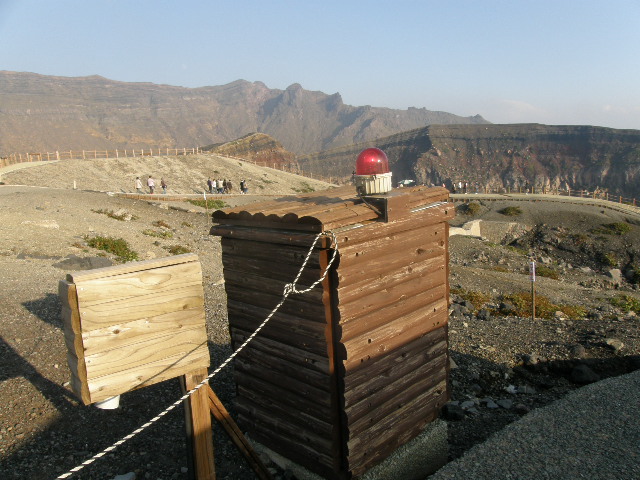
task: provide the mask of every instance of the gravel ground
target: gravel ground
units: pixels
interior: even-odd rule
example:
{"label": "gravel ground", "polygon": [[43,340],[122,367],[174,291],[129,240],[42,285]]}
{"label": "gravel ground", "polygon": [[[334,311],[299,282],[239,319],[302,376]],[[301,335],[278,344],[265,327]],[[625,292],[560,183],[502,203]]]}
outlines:
{"label": "gravel ground", "polygon": [[429,480],[467,480],[522,479],[533,480],[566,479],[615,480],[640,478],[640,431],[637,420],[637,413],[640,406],[638,395],[640,388],[640,369],[632,373],[603,380],[576,390],[548,406],[534,410],[519,421],[510,424],[486,441],[468,451],[461,459],[451,462],[432,476]]}
{"label": "gravel ground", "polygon": [[[106,235],[125,238],[142,259],[169,255],[167,247],[180,245],[198,254],[203,268],[207,325],[212,366],[218,365],[230,354],[219,242],[208,235],[209,221],[201,211],[188,212],[140,201],[121,199],[90,191],[0,186],[0,269],[0,418],[0,479],[53,479],[129,433],[181,396],[177,379],[123,395],[120,409],[108,411],[82,406],[70,392],[56,285],[78,257],[99,259],[99,252],[86,246],[85,235]],[[626,284],[615,290],[603,275],[566,267],[562,279],[539,282],[540,292],[558,303],[583,303],[592,315],[582,319],[561,315],[547,320],[489,314],[486,318],[478,312],[482,307],[499,309],[499,294],[529,287],[528,278],[520,264],[524,260],[512,250],[474,238],[451,238],[451,284],[455,292],[484,291],[490,296],[484,305],[466,305],[463,295],[454,294],[450,322],[450,350],[456,366],[452,371],[452,402],[445,417],[449,424],[450,456],[454,459],[526,413],[547,405],[588,382],[575,378],[575,367],[587,366],[600,379],[635,370],[640,349],[640,323],[637,316],[612,307],[606,298],[623,293],[640,299],[638,292]],[[135,471],[137,479],[187,479],[183,413],[177,409],[152,427],[73,477],[84,479],[108,479]],[[215,438],[217,476],[222,479],[251,479],[255,477],[216,425]],[[212,387],[233,414],[233,370],[227,369],[213,379]],[[142,234],[146,230],[161,230],[157,222],[165,222],[174,236],[164,239]],[[114,220],[100,210],[134,215],[129,221]],[[555,215],[569,223],[576,211],[559,212],[555,205]],[[507,271],[494,270],[500,260]],[[486,207],[489,215],[496,206]],[[618,339],[623,346],[608,341]]]}

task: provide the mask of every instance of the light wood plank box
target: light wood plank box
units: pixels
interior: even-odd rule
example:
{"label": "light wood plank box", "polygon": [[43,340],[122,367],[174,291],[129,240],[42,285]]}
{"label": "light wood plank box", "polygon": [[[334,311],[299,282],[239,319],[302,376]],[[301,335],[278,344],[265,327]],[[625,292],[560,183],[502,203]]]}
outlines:
{"label": "light wood plank box", "polygon": [[72,273],[59,283],[59,294],[62,304],[62,314],[68,362],[71,372],[71,388],[85,405],[102,401],[129,391],[183,375],[210,364],[207,340],[201,265],[196,254],[187,254]]}

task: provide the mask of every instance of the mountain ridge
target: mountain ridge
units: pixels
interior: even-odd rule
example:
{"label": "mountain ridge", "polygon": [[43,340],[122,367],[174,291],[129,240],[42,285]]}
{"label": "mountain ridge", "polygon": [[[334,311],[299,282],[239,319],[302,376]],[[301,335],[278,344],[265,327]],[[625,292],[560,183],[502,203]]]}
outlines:
{"label": "mountain ridge", "polygon": [[348,179],[352,173],[356,157],[362,149],[374,146],[382,149],[387,154],[394,181],[413,179],[419,183],[445,185],[450,188],[459,181],[467,181],[471,185],[494,190],[532,187],[552,189],[563,188],[592,190],[598,188],[627,196],[640,196],[640,130],[619,130],[605,127],[583,126],[557,126],[537,124],[489,124],[485,125],[431,125],[378,139],[300,157],[296,160],[302,170],[317,174],[330,170],[333,175]]}
{"label": "mountain ridge", "polygon": [[0,129],[3,133],[0,143],[0,154],[30,151],[48,151],[90,148],[108,149],[199,146],[231,141],[253,132],[265,133],[277,139],[288,150],[296,154],[315,152],[381,137],[433,123],[489,123],[480,116],[467,117],[415,108],[400,110],[368,106],[353,106],[344,104],[339,92],[331,95],[318,91],[307,91],[297,82],[282,90],[269,88],[262,82],[237,80],[224,85],[192,88],[143,82],[122,82],[95,75],[83,77],[62,77],[23,72],[0,71]]}

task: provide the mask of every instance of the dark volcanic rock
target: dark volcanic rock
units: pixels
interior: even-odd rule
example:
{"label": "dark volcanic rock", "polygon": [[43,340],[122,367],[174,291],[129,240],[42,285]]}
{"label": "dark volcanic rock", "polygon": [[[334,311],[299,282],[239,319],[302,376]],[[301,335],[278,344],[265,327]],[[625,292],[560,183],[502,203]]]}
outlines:
{"label": "dark volcanic rock", "polygon": [[110,259],[103,257],[79,257],[75,255],[70,255],[65,259],[55,264],[52,266],[69,271],[86,270],[111,266],[113,263]]}
{"label": "dark volcanic rock", "polygon": [[[538,192],[551,189],[592,190],[598,188],[629,197],[640,195],[640,165],[639,158],[640,130],[620,130],[588,126],[551,126],[535,124],[513,125],[433,125],[376,140],[375,145],[386,152],[394,180],[413,179],[419,183],[452,186],[453,182],[468,180],[471,192],[485,188],[501,190],[534,189]],[[303,157],[300,161],[304,168],[318,174],[328,168],[346,177],[351,173],[354,160],[361,149],[371,146],[371,141]]]}

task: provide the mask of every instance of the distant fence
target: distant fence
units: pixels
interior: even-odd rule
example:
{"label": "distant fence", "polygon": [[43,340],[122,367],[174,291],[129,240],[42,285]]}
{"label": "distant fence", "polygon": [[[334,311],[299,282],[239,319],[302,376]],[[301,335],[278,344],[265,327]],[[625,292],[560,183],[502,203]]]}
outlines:
{"label": "distant fence", "polygon": [[72,151],[72,150],[48,152],[40,152],[14,153],[0,159],[0,167],[5,167],[14,164],[26,162],[67,160],[78,159],[96,159],[119,158],[131,158],[135,157],[171,155],[175,156],[202,153],[202,150],[198,147],[192,147],[190,148],[152,148],[104,150],[82,150]]}
{"label": "distant fence", "polygon": [[584,189],[564,189],[540,187],[527,188],[523,187],[515,188],[510,188],[506,187],[502,188],[470,188],[463,192],[457,190],[451,193],[460,194],[467,194],[471,200],[473,194],[477,193],[482,194],[531,194],[554,195],[596,199],[637,207],[639,202],[634,198],[624,197],[620,195],[610,194],[609,192],[599,189],[591,191]]}
{"label": "distant fence", "polygon": [[[154,148],[103,150],[89,150],[42,152],[13,153],[5,157],[0,157],[0,168],[15,164],[27,162],[70,160],[76,159],[83,160],[118,158],[128,158],[152,156],[176,156],[207,153],[199,147],[192,147],[188,148]],[[301,170],[297,162],[283,163],[260,161],[236,157],[225,156],[224,157],[254,164],[254,165],[283,171],[330,183],[338,181],[340,177],[326,177]]]}

